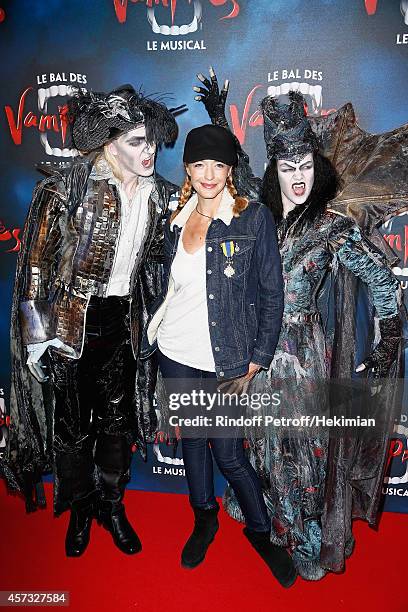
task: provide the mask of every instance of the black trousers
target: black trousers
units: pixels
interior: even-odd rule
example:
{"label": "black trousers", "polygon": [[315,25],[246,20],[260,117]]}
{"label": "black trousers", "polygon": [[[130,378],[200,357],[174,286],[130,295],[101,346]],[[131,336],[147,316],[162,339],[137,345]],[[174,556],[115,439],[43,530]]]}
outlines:
{"label": "black trousers", "polygon": [[115,445],[120,436],[129,450],[117,457],[117,470],[129,471],[130,451],[135,425],[133,403],[136,369],[136,362],[132,353],[128,323],[128,299],[113,296],[106,298],[91,298],[87,313],[84,350],[80,359],[75,360],[64,357],[51,350],[49,360],[55,398],[54,429],[55,476],[55,509],[57,514],[68,507],[72,502],[94,491],[97,483],[97,473],[94,456],[98,456],[98,463],[103,463],[103,456],[109,453],[109,440]]}

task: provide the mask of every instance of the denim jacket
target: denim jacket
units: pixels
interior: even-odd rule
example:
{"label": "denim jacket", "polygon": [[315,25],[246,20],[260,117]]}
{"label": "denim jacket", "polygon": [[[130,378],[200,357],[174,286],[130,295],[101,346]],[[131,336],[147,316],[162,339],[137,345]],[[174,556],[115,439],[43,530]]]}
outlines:
{"label": "denim jacket", "polygon": [[[234,200],[225,189],[218,213],[209,226],[205,242],[207,274],[206,278],[209,331],[217,378],[230,379],[246,374],[250,361],[268,369],[273,358],[280,332],[284,302],[281,261],[277,243],[275,223],[271,212],[261,203],[252,200],[238,218],[234,217],[232,211]],[[164,291],[153,304],[143,335],[141,357],[146,358],[157,348],[156,335],[169,299],[175,290],[171,275],[171,266],[176,253],[181,230],[197,204],[197,196],[193,195],[171,223],[167,221],[164,232]],[[228,263],[235,272],[231,275],[226,274]],[[233,256],[228,261],[226,256],[233,247]]]}

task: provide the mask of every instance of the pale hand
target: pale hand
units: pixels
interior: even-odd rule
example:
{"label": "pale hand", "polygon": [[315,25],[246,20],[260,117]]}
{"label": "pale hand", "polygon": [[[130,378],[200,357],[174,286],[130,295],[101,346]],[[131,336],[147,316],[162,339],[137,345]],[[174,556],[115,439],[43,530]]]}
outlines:
{"label": "pale hand", "polygon": [[243,376],[237,378],[230,381],[227,381],[219,386],[219,389],[226,393],[233,394],[241,395],[246,393],[250,382],[259,371],[262,367],[257,364],[251,362],[249,365],[247,374]]}

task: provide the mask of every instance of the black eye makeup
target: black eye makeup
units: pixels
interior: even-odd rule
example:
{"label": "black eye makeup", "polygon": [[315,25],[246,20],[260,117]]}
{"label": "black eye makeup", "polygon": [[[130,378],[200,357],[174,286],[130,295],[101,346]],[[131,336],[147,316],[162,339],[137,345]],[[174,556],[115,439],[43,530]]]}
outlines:
{"label": "black eye makeup", "polygon": [[[296,170],[296,168],[294,167],[282,166],[278,169],[280,169],[280,171],[285,173],[288,172],[292,172]],[[309,170],[312,168],[312,164],[309,162],[306,163],[298,168],[302,171],[305,170]]]}
{"label": "black eye makeup", "polygon": [[135,138],[132,138],[128,141],[127,142],[128,145],[135,147],[141,146],[143,143],[147,143],[146,142],[144,138],[133,137]]}

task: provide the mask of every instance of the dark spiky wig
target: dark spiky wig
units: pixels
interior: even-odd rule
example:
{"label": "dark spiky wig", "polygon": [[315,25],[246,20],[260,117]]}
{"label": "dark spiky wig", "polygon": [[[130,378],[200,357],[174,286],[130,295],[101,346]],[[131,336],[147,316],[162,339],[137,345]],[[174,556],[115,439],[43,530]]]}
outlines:
{"label": "dark spiky wig", "polygon": [[261,105],[264,121],[264,138],[267,150],[268,159],[275,159],[282,158],[293,161],[300,161],[307,153],[318,151],[318,141],[307,118],[305,109],[306,103],[304,98],[299,92],[289,91],[289,104],[281,104],[278,98],[268,96],[262,100]]}

